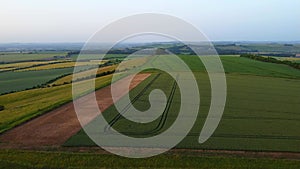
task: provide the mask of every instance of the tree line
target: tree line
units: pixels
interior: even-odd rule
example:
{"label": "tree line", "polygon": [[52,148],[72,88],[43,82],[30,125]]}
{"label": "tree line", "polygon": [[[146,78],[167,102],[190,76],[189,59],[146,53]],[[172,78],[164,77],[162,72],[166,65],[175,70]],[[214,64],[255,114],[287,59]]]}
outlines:
{"label": "tree line", "polygon": [[249,58],[255,60],[266,62],[280,64],[284,64],[292,67],[298,69],[300,69],[300,63],[293,62],[288,60],[279,60],[275,58],[271,57],[264,57],[259,55],[249,54],[241,54],[240,57]]}

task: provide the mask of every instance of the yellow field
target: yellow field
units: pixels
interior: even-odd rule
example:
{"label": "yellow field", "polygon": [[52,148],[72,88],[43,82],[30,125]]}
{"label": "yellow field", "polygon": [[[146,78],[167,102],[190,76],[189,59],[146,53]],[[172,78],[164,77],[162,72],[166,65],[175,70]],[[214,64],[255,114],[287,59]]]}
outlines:
{"label": "yellow field", "polygon": [[63,68],[74,67],[75,65],[76,64],[77,66],[92,65],[99,65],[104,63],[107,61],[101,61],[79,62],[77,63],[72,61],[71,63],[71,61],[69,62],[59,63],[46,65],[34,67],[26,69],[19,70],[22,71],[41,70],[46,70],[50,69]]}
{"label": "yellow field", "polygon": [[[28,90],[0,96],[0,103],[5,106],[5,110],[1,111],[0,116],[0,133],[26,121],[38,115],[42,114],[71,100],[72,98],[72,88],[71,84],[67,84],[69,85],[65,85],[53,87],[43,88]],[[111,74],[106,76],[100,77],[95,80],[96,89],[103,87],[109,84],[111,80]],[[83,84],[88,82],[90,80],[85,80],[87,81],[77,82],[77,84]],[[83,92],[88,92],[87,90]]]}
{"label": "yellow field", "polygon": [[[132,68],[140,66],[147,62],[147,58],[143,57],[144,58],[140,58],[129,60],[123,61],[122,64],[118,65],[107,66],[102,68],[99,68],[97,72],[97,74],[98,74],[109,71],[116,70],[121,72],[127,69],[132,69]],[[72,81],[73,75],[69,75],[59,79],[51,84],[49,85],[61,85],[65,83],[69,83]],[[77,76],[79,78],[83,78],[89,76],[91,76],[95,69],[91,70],[90,70],[78,73]],[[83,64],[88,62],[83,62],[81,63]]]}
{"label": "yellow field", "polygon": [[117,69],[119,71],[123,71],[127,69],[131,69],[136,67],[141,66],[146,63],[149,59],[149,57],[140,57],[142,58],[137,58],[133,59],[125,60],[122,62],[121,63]]}
{"label": "yellow field", "polygon": [[35,61],[33,62],[26,62],[16,63],[4,64],[0,64],[0,72],[2,71],[9,70],[13,70],[19,68],[23,68],[32,66],[42,64],[53,63],[58,61]]}
{"label": "yellow field", "polygon": [[[278,60],[285,61],[283,60],[294,61],[300,61],[300,58],[292,57],[272,57]],[[266,55],[265,57],[267,57]]]}
{"label": "yellow field", "polygon": [[284,60],[295,61],[299,61],[300,59],[300,58],[290,57],[274,57],[279,60]]}
{"label": "yellow field", "polygon": [[[73,75],[69,75],[59,79],[51,84],[49,85],[61,85],[65,83],[70,83],[72,81]],[[111,65],[113,66],[108,66],[101,68],[98,69],[97,74],[108,71],[111,71],[116,69],[117,65]],[[94,69],[95,70],[90,70],[78,73],[77,74],[79,78],[82,78],[92,75],[92,72],[96,70]]]}

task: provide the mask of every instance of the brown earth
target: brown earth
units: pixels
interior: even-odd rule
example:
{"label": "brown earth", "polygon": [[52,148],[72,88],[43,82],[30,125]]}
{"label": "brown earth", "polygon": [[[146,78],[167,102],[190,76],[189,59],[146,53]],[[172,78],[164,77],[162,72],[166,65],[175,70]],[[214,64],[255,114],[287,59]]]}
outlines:
{"label": "brown earth", "polygon": [[[50,147],[56,147],[61,145],[69,138],[76,133],[82,128],[78,120],[76,113],[74,109],[73,101],[62,106],[47,113],[21,125],[14,128],[4,133],[0,136],[0,140],[1,144],[0,147],[5,148],[29,148]],[[97,91],[95,93],[99,107],[102,112],[113,104],[111,93],[112,86],[118,89],[119,94],[117,100],[126,94],[126,83],[130,79],[130,75],[114,83],[110,86],[108,86]],[[137,86],[141,82],[151,75],[145,73],[136,75],[130,84],[130,90]],[[92,93],[85,96],[75,101],[84,101],[86,107],[87,107],[93,104]],[[88,114],[85,114],[83,124],[87,124],[89,122],[98,114],[92,113]]]}

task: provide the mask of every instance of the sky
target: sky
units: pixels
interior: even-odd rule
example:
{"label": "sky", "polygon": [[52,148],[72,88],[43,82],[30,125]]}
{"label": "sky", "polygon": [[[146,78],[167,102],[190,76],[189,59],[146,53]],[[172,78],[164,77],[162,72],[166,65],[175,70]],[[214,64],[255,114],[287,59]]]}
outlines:
{"label": "sky", "polygon": [[25,0],[2,0],[0,3],[0,43],[25,42],[85,42],[97,31],[106,25],[123,17],[141,13],[159,13],[172,15],[182,19],[194,25],[206,35],[210,40],[217,41],[300,41],[300,0],[150,0],[112,0],[106,1],[102,0]]}

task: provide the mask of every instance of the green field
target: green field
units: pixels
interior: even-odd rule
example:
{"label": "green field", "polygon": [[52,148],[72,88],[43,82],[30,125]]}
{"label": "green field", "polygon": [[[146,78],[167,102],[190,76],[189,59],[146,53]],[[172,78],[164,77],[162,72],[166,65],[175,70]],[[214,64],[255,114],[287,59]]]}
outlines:
{"label": "green field", "polygon": [[0,73],[0,94],[14,91],[18,91],[22,90],[43,84],[51,80],[64,75],[70,74],[73,72],[73,68],[71,67],[72,68],[54,69],[44,70],[34,71],[14,72],[8,71],[10,72],[4,72]]}
{"label": "green field", "polygon": [[9,71],[11,71],[23,69],[30,67],[34,67],[40,65],[53,64],[51,63],[59,62],[57,61],[34,61],[30,62],[31,61],[27,62],[22,62],[14,63],[4,64],[0,64],[0,72]]}
{"label": "green field", "polygon": [[[224,114],[220,124],[213,136],[208,141],[201,145],[197,141],[210,105],[210,85],[207,76],[201,63],[194,56],[181,56],[191,67],[194,73],[197,78],[201,97],[201,105],[198,118],[194,126],[187,137],[176,148],[222,149],[239,150],[268,151],[283,151],[300,152],[300,134],[298,130],[300,126],[300,113],[299,115],[300,105],[300,71],[285,65],[281,65],[256,61],[245,58],[233,57],[221,57],[227,74],[228,92],[226,105]],[[157,88],[162,89],[171,101],[170,106],[159,119],[147,124],[138,124],[130,121],[119,115],[114,106],[111,107],[104,112],[104,116],[116,130],[127,135],[138,137],[147,137],[161,133],[169,127],[175,119],[177,115],[180,103],[180,93],[177,87],[172,95],[174,81],[171,77],[163,73],[156,72],[152,76],[130,92],[131,99],[139,95],[139,97],[133,104],[138,110],[145,110],[149,108],[148,95],[152,90]],[[64,146],[96,146],[82,130],[66,142]],[[184,78],[184,72],[178,72],[179,78]],[[176,71],[176,63],[171,65]],[[189,117],[187,117],[186,121],[189,121]]]}
{"label": "green field", "polygon": [[252,168],[259,169],[298,169],[300,164],[299,160],[277,159],[259,158],[231,157],[215,156],[207,154],[198,155],[172,154],[167,154],[145,159],[134,159],[124,158],[113,155],[93,153],[91,152],[83,153],[43,151],[26,151],[0,150],[0,168],[14,168],[22,169],[45,168],[79,168],[83,169],[98,168],[189,168],[218,169],[222,168],[231,169]]}
{"label": "green field", "polygon": [[[188,135],[176,148],[197,149],[234,150],[300,152],[300,135],[299,130],[300,122],[300,71],[286,65],[268,63],[235,56],[220,56],[226,73],[228,92],[227,100],[224,114],[219,126],[211,138],[203,144],[198,144],[198,138],[210,105],[210,85],[205,68],[196,56],[182,55],[180,57],[189,65],[197,79],[201,98],[201,104],[198,118],[194,126]],[[92,150],[84,153],[63,151],[64,148],[83,146],[96,146],[82,130],[69,139],[63,146],[62,150],[54,151],[0,150],[0,168],[124,168],[128,167],[135,168],[183,168],[273,168],[300,168],[299,160],[293,160],[240,157],[236,155],[220,155],[203,153],[196,155],[188,151],[176,154],[169,153],[145,159],[130,159],[108,154],[97,153]],[[130,98],[137,98],[133,104],[138,110],[147,110],[150,105],[148,101],[149,93],[154,89],[162,89],[170,100],[169,105],[161,117],[150,123],[142,124],[131,122],[119,115],[114,106],[111,107],[104,112],[105,117],[115,129],[127,135],[135,137],[147,137],[159,134],[171,126],[177,115],[180,102],[180,93],[177,86],[172,78],[163,72],[154,70],[146,70],[153,74],[130,92]],[[0,105],[4,105],[5,109],[0,114],[0,134],[35,117],[62,105],[72,100],[71,84],[52,87],[33,89],[0,96]],[[7,87],[13,88],[12,74],[16,73],[16,77],[24,80],[16,84],[27,85],[29,79],[34,77],[37,81],[33,81],[32,85],[40,83],[44,80],[53,79],[66,72],[65,69],[51,69],[47,70],[16,72],[8,72],[0,73],[0,86],[7,83]],[[96,78],[96,89],[110,85],[112,75]],[[52,84],[62,84],[66,81],[70,82],[71,76],[65,76]],[[180,70],[179,64],[173,63],[166,66],[172,69]],[[136,62],[132,60],[127,66],[132,67],[136,64],[145,62],[140,60]],[[178,78],[184,78],[186,73],[178,71]],[[160,56],[167,64],[168,56]],[[39,73],[45,71],[45,78]],[[57,71],[57,74],[49,73],[49,71]],[[77,82],[84,84],[90,80]],[[186,116],[186,121],[191,120]],[[115,69],[116,64],[111,68]],[[46,74],[54,75],[49,77]],[[37,76],[42,78],[36,79]]]}
{"label": "green field", "polygon": [[101,61],[95,62],[90,61],[82,62],[78,62],[77,65],[76,62],[70,61],[66,61],[62,62],[50,64],[39,66],[32,67],[20,70],[23,71],[32,71],[41,70],[58,69],[65,68],[74,67],[75,65],[76,64],[76,66],[95,66],[95,67],[101,64],[106,62],[107,61],[103,61],[99,62]]}
{"label": "green field", "polygon": [[47,52],[43,52],[39,53],[0,53],[0,62],[8,63],[11,62],[29,61],[40,60],[57,60],[53,57],[56,56],[66,56],[66,53],[62,52],[53,52],[45,53]]}
{"label": "green field", "polygon": [[[50,86],[60,85],[71,83],[73,79],[73,74],[60,78],[49,85],[52,85]],[[97,74],[104,73],[102,72],[112,71],[116,69],[117,65],[111,65],[113,66],[108,66],[100,68],[97,70]],[[93,73],[94,70],[92,69],[93,70],[89,70],[77,73],[76,77],[81,78],[83,78],[89,76]]]}
{"label": "green field", "polygon": [[[101,59],[111,59],[115,58],[122,59],[128,55],[126,54],[105,54],[107,55],[101,54],[80,54],[80,59],[77,60],[100,60],[99,59],[100,57],[104,57]],[[71,55],[71,59],[75,61],[76,61],[78,57],[78,54],[73,54],[75,55]]]}
{"label": "green field", "polygon": [[[0,96],[0,105],[5,105],[5,110],[1,111],[0,116],[0,133],[1,133],[18,125],[35,117],[44,113],[60,106],[72,100],[72,87],[70,83],[66,85],[53,87],[43,88],[28,90]],[[96,88],[101,88],[110,84],[111,79],[111,75],[100,77],[96,79]],[[77,83],[83,84],[87,82],[79,82]]]}
{"label": "green field", "polygon": [[[0,94],[9,92],[22,90],[46,83],[47,82],[63,75],[69,75],[58,79],[51,83],[45,88],[38,88],[4,95],[0,96],[0,105],[2,105],[6,108],[0,113],[0,133],[5,131],[46,112],[64,104],[72,100],[72,96],[71,91],[72,87],[69,83],[72,79],[73,67],[58,69],[56,68],[44,70],[15,72],[12,71],[0,73]],[[96,88],[98,89],[110,84],[111,80],[111,75],[96,78]],[[97,72],[98,73],[114,70],[117,65],[113,65],[100,68]],[[91,73],[88,69],[87,71],[79,72],[80,76],[78,77],[85,77]],[[82,70],[85,70],[85,64],[91,62],[80,62]],[[81,84],[88,82],[90,80],[86,80],[82,82],[77,83]],[[101,62],[96,61],[91,64],[98,64]],[[67,82],[67,84],[62,86],[56,86],[64,84]],[[49,64],[52,66],[57,64]]]}

